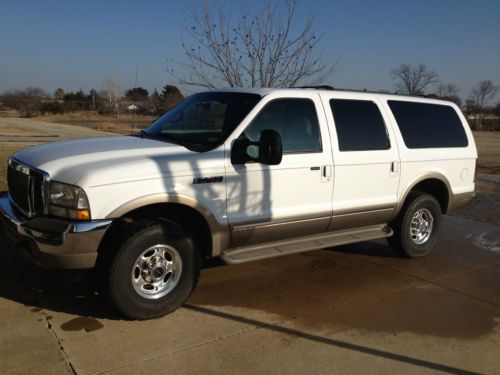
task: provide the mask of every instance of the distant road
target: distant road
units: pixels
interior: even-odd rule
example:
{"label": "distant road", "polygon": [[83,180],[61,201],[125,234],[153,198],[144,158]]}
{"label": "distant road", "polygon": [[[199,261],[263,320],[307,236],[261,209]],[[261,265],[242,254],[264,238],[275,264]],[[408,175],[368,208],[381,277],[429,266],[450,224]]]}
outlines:
{"label": "distant road", "polygon": [[116,135],[112,133],[100,131],[78,126],[46,122],[35,119],[0,117],[0,142],[46,142],[77,138],[103,136]]}

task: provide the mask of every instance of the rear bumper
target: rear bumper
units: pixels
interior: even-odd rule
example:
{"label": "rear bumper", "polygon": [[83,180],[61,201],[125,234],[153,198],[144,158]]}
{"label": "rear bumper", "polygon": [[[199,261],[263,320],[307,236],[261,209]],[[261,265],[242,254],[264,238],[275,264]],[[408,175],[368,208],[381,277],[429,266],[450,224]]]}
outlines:
{"label": "rear bumper", "polygon": [[47,268],[70,269],[88,269],[94,267],[97,259],[97,250],[102,239],[112,220],[98,220],[86,222],[79,222],[47,217],[39,217],[28,219],[21,216],[11,204],[8,193],[0,193],[0,225],[10,245],[24,254],[29,260],[42,267]]}
{"label": "rear bumper", "polygon": [[475,196],[475,192],[465,192],[467,193],[454,194],[450,197],[450,201],[448,207],[447,213],[453,212],[456,209],[468,204],[474,197]]}

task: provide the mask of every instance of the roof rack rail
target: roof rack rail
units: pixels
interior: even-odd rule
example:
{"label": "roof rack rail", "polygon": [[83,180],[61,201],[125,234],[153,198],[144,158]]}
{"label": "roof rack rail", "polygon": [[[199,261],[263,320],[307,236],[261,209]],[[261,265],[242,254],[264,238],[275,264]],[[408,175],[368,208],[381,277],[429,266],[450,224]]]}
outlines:
{"label": "roof rack rail", "polygon": [[336,88],[332,86],[328,85],[318,85],[316,86],[307,86],[293,87],[299,89],[309,89],[328,90],[332,90],[342,92],[364,93],[377,94],[395,95],[399,96],[414,97],[420,97],[425,98],[442,100],[446,100],[445,98],[441,98],[437,97],[433,94],[417,94],[413,95],[403,94],[396,92],[391,92],[387,90],[376,90],[358,89],[354,89]]}
{"label": "roof rack rail", "polygon": [[381,91],[362,89],[363,90],[358,89],[354,89],[336,88],[332,86],[328,85],[319,85],[315,86],[305,86],[297,87],[295,88],[308,89],[329,90],[339,91],[346,92],[351,92],[370,93],[386,93],[388,92]]}
{"label": "roof rack rail", "polygon": [[336,89],[332,86],[328,85],[318,85],[316,86],[303,86],[297,87],[295,88],[306,89],[312,89],[329,90],[334,90]]}

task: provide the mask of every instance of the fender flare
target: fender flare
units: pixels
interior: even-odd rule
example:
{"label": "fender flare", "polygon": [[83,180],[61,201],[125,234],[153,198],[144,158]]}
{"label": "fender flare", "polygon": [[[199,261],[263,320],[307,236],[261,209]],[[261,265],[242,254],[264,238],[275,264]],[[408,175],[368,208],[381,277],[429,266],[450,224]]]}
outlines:
{"label": "fender flare", "polygon": [[212,212],[198,201],[192,197],[179,194],[158,193],[136,198],[119,206],[106,216],[107,219],[112,219],[119,218],[134,210],[139,208],[156,204],[173,203],[183,205],[191,208],[198,212],[207,222],[212,236],[212,256],[219,256],[224,249],[228,248],[230,241],[230,236],[228,226],[218,223]]}
{"label": "fender flare", "polygon": [[444,184],[447,190],[448,196],[448,202],[446,212],[448,211],[453,199],[453,194],[450,183],[446,177],[442,174],[438,172],[427,172],[420,175],[414,179],[412,181],[406,188],[399,199],[394,213],[394,218],[398,215],[404,204],[409,194],[414,187],[425,180],[434,179],[438,180]]}

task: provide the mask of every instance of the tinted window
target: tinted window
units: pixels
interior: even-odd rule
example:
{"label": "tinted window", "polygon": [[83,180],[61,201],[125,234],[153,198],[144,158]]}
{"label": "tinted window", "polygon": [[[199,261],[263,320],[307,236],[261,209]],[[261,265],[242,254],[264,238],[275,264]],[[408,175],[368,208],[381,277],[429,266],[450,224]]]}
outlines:
{"label": "tinted window", "polygon": [[184,144],[188,147],[198,146],[199,151],[211,149],[222,143],[227,137],[261,99],[260,95],[240,93],[209,92],[192,95],[159,118],[146,129],[145,136],[163,139],[177,143]]}
{"label": "tinted window", "polygon": [[387,101],[394,115],[402,134],[405,145],[409,148],[428,148],[451,147],[466,147],[468,144],[468,140],[462,124],[455,110],[451,106],[431,104],[399,101]]}
{"label": "tinted window", "polygon": [[315,106],[311,100],[305,99],[279,99],[270,102],[263,108],[242,135],[255,142],[259,140],[261,131],[265,129],[272,129],[277,131],[281,136],[283,144],[283,151],[286,153],[317,152],[321,151],[321,144],[318,121]]}
{"label": "tinted window", "polygon": [[340,151],[384,150],[391,148],[387,133],[385,124],[377,105],[373,101],[330,99],[330,105],[335,123]]}

